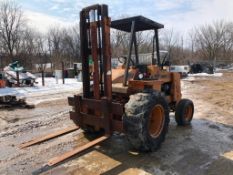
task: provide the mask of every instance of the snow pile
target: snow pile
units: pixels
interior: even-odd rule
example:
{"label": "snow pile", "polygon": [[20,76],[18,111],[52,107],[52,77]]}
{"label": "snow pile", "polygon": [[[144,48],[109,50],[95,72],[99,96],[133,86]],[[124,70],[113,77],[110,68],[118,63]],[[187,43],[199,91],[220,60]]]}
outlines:
{"label": "snow pile", "polygon": [[20,98],[29,97],[42,96],[53,94],[57,94],[66,92],[77,91],[77,92],[81,90],[82,88],[82,83],[77,81],[77,79],[65,79],[65,84],[62,84],[62,80],[58,80],[58,82],[57,83],[55,78],[45,78],[45,86],[42,86],[42,83],[41,78],[39,78],[35,81],[39,82],[33,87],[22,87],[8,88],[4,88],[0,89],[0,96],[10,95],[14,95]]}
{"label": "snow pile", "polygon": [[228,67],[230,68],[216,68],[216,72],[227,71],[233,71],[233,67]]}
{"label": "snow pile", "polygon": [[224,74],[222,73],[216,73],[212,74],[202,73],[198,73],[196,74],[188,74],[189,77],[220,77]]}
{"label": "snow pile", "polygon": [[231,64],[229,64],[217,67],[216,70],[217,71],[232,71],[233,69],[233,63]]}
{"label": "snow pile", "polygon": [[185,81],[193,81],[200,80],[204,80],[209,77],[220,77],[224,74],[222,73],[216,73],[212,74],[202,73],[199,73],[195,74],[188,74],[188,76],[182,79]]}

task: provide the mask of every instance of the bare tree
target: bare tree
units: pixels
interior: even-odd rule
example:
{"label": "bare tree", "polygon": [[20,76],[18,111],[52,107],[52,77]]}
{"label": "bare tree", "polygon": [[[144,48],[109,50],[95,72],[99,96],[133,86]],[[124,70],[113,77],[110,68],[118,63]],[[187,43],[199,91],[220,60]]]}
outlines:
{"label": "bare tree", "polygon": [[35,47],[35,44],[34,39],[35,41],[34,31],[32,29],[28,28],[27,28],[21,36],[20,43],[19,41],[16,45],[16,49],[17,57],[21,61],[23,65],[29,68],[32,68],[33,63],[33,59]]}
{"label": "bare tree", "polygon": [[222,46],[224,42],[223,37],[226,30],[225,24],[224,21],[218,21],[211,25],[207,25],[201,26],[201,27],[196,29],[196,35],[197,47],[202,50],[202,53],[203,57],[209,60],[215,60],[219,53],[220,49]]}
{"label": "bare tree", "polygon": [[2,45],[4,49],[11,59],[12,61],[16,50],[15,51],[17,44],[19,44],[21,35],[22,35],[23,25],[24,27],[24,21],[23,14],[21,8],[14,2],[16,1],[2,1],[0,4],[0,36],[2,44]]}
{"label": "bare tree", "polygon": [[59,65],[62,60],[62,53],[64,48],[62,46],[62,39],[63,31],[57,26],[55,27],[53,27],[49,29],[48,36],[48,43],[50,55],[52,61],[55,66],[55,67],[59,67]]}
{"label": "bare tree", "polygon": [[68,66],[72,67],[72,62],[79,61],[80,61],[80,42],[80,38],[78,30],[78,28],[76,28],[76,26],[66,29],[63,29],[62,36],[62,37],[63,59],[65,59],[65,63],[66,61]]}
{"label": "bare tree", "polygon": [[179,45],[179,37],[178,33],[174,32],[174,30],[172,29],[168,30],[164,30],[161,36],[161,49],[168,51],[168,56],[172,63],[177,63],[181,62],[181,58],[182,59],[180,54],[182,51],[182,46]]}
{"label": "bare tree", "polygon": [[34,50],[34,54],[35,54],[37,59],[37,63],[41,64],[40,65],[40,68],[44,70],[45,70],[46,66],[47,62],[48,63],[52,64],[51,61],[48,56],[47,49],[47,42],[46,38],[43,34],[39,33],[36,33],[34,36],[34,46],[35,44]]}
{"label": "bare tree", "polygon": [[71,32],[70,32],[72,37],[73,45],[73,56],[76,61],[81,61],[80,54],[80,38],[79,29],[79,25],[75,25],[71,28]]}
{"label": "bare tree", "polygon": [[196,28],[195,35],[195,41],[196,51],[200,58],[205,59],[210,62],[212,62],[214,67],[217,63],[221,63],[226,64],[233,61],[233,33],[232,29],[233,27],[233,23],[231,22],[227,22],[223,20],[219,20],[221,21],[216,21],[211,24],[201,26],[201,27]]}
{"label": "bare tree", "polygon": [[190,57],[192,61],[194,59],[195,51],[196,36],[196,34],[195,29],[191,29],[188,34],[188,46],[190,51],[191,49],[191,56]]}
{"label": "bare tree", "polygon": [[73,62],[77,62],[80,61],[80,42],[79,29],[75,24],[74,26],[67,28],[59,28],[58,26],[51,28],[50,29],[47,36],[48,40],[48,48],[52,62],[54,63],[56,68],[59,68],[61,64],[61,61],[63,61],[67,67],[72,67],[73,63]]}
{"label": "bare tree", "polygon": [[164,49],[165,49],[169,52],[171,52],[173,47],[175,47],[176,46],[178,42],[178,38],[173,29],[169,29],[171,30],[164,30],[162,34],[161,41],[162,46],[163,44]]}
{"label": "bare tree", "polygon": [[230,23],[226,23],[225,27],[225,31],[223,35],[223,39],[222,52],[222,56],[221,54],[222,59],[226,60],[233,61],[233,29],[232,31],[233,27],[233,22],[228,22]]}
{"label": "bare tree", "polygon": [[111,35],[112,37],[111,36],[112,50],[112,56],[115,57],[121,56],[127,54],[127,50],[129,37],[128,38],[127,32],[125,32],[118,30],[113,30]]}

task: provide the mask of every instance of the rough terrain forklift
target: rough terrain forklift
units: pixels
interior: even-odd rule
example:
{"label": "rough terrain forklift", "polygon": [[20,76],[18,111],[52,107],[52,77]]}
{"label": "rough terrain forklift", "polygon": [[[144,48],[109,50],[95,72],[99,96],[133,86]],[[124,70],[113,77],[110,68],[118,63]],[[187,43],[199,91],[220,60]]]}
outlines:
{"label": "rough terrain forklift", "polygon": [[[86,132],[97,132],[101,130],[108,136],[115,132],[125,133],[131,145],[138,150],[143,151],[153,151],[159,148],[164,139],[168,129],[170,112],[175,112],[175,118],[178,125],[187,125],[191,122],[194,111],[194,106],[191,100],[181,98],[180,74],[165,70],[166,61],[160,59],[158,30],[165,26],[142,16],[138,16],[112,21],[108,16],[108,9],[107,5],[94,5],[83,9],[80,13],[80,31],[81,49],[82,69],[83,93],[68,98],[69,105],[74,108],[70,113],[70,118]],[[129,49],[127,57],[119,60],[122,64],[116,68],[112,69],[111,63],[110,28],[130,33]],[[136,33],[142,31],[149,31],[154,32],[153,43],[153,48],[151,60],[151,64],[145,64],[141,62],[138,53],[137,37]],[[93,69],[93,74],[90,76],[90,69]],[[93,67],[91,68],[90,62],[93,62]],[[134,58],[131,56],[134,50]]]}

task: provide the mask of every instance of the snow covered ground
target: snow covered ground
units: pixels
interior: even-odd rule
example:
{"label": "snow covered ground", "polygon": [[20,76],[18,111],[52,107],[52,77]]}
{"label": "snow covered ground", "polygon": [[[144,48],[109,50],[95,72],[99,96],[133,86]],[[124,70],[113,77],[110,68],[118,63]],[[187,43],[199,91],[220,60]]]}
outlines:
{"label": "snow covered ground", "polygon": [[[55,100],[65,98],[74,94],[81,92],[82,88],[82,82],[78,82],[77,79],[65,79],[65,83],[63,86],[62,81],[60,78],[57,83],[55,78],[45,78],[45,86],[42,86],[42,82],[40,77],[36,79],[37,85],[36,83],[34,87],[26,87],[4,88],[0,89],[0,96],[10,95],[14,95],[18,98],[26,98],[26,101],[31,104],[38,104],[42,102]],[[189,74],[187,78],[183,80],[189,81],[193,80],[197,77],[221,77],[223,73],[208,74],[204,73],[201,73],[197,74]]]}
{"label": "snow covered ground", "polygon": [[[29,97],[44,96],[52,94],[56,94],[73,91],[77,91],[77,92],[82,90],[82,82],[78,82],[77,79],[65,79],[65,84],[62,84],[62,80],[60,79],[59,78],[58,83],[55,78],[45,78],[45,86],[42,86],[42,83],[41,78],[37,78],[35,81],[39,83],[34,85],[36,86],[32,87],[22,87],[8,88],[4,88],[0,89],[0,96],[11,95],[15,95],[20,98],[24,98],[24,97],[28,98]],[[187,78],[196,77],[221,77],[222,75],[222,73],[209,74],[205,73],[200,73],[198,74],[189,74]]]}
{"label": "snow covered ground", "polygon": [[212,74],[202,73],[198,73],[196,74],[188,74],[188,77],[220,77],[224,74],[222,73],[216,73]]}
{"label": "snow covered ground", "polygon": [[194,80],[202,78],[205,79],[209,77],[222,77],[223,75],[223,73],[216,73],[212,74],[202,73],[199,73],[195,74],[187,74],[189,75],[182,80],[187,81],[194,81]]}
{"label": "snow covered ground", "polygon": [[30,103],[37,104],[43,101],[54,100],[58,98],[62,97],[57,95],[61,94],[64,96],[66,92],[80,92],[82,89],[82,82],[78,82],[77,79],[65,79],[65,84],[62,84],[62,80],[60,78],[57,83],[55,78],[45,78],[45,86],[42,86],[42,82],[40,77],[35,81],[39,83],[34,86],[35,87],[22,87],[8,88],[4,88],[0,89],[0,96],[10,95],[14,95],[18,97],[19,98],[24,98],[29,99]]}

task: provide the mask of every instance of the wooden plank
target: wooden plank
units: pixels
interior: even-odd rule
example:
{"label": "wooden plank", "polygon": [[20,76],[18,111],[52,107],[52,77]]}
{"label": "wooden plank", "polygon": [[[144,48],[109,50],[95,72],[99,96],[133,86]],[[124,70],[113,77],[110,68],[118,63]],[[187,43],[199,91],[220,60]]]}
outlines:
{"label": "wooden plank", "polygon": [[53,158],[49,160],[47,164],[48,166],[52,166],[57,164],[75,155],[96,145],[97,144],[106,140],[110,137],[108,136],[102,136],[78,148],[76,148],[61,155]]}
{"label": "wooden plank", "polygon": [[42,142],[56,137],[70,132],[74,131],[79,129],[79,126],[73,126],[75,127],[71,127],[61,130],[57,131],[57,132],[42,136],[38,137],[26,142],[20,144],[19,147],[21,149],[28,147],[32,145],[37,144]]}

